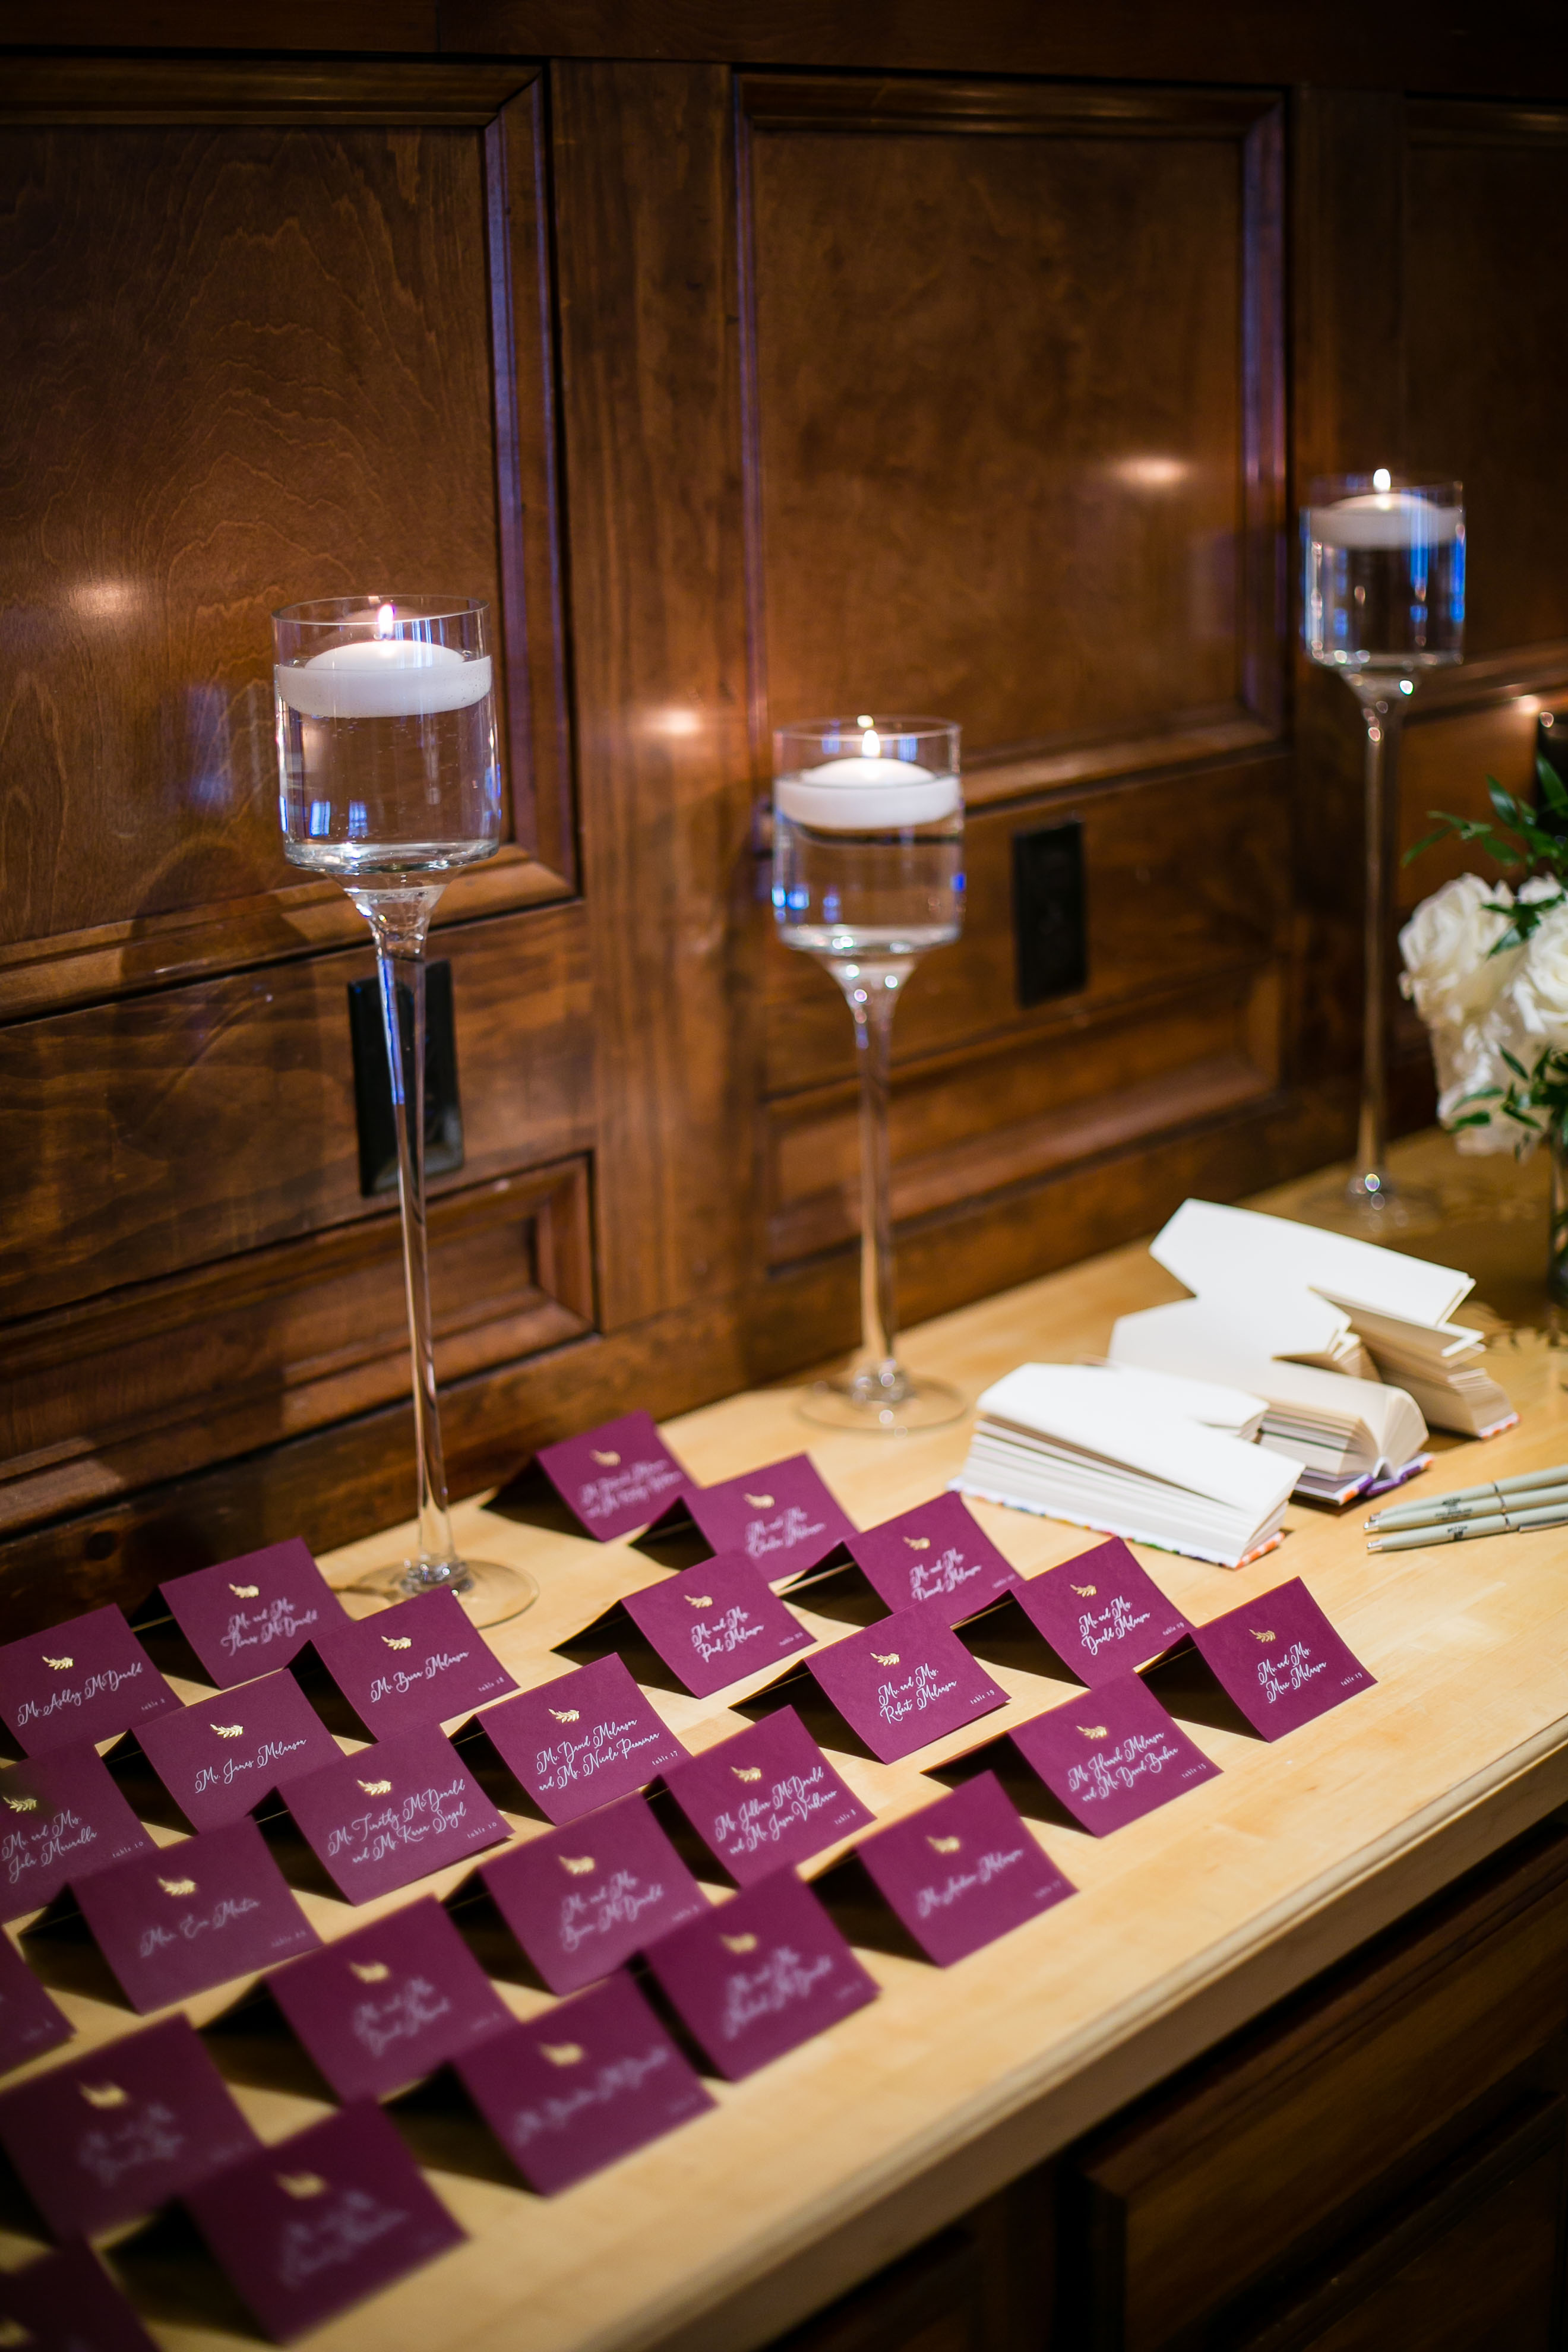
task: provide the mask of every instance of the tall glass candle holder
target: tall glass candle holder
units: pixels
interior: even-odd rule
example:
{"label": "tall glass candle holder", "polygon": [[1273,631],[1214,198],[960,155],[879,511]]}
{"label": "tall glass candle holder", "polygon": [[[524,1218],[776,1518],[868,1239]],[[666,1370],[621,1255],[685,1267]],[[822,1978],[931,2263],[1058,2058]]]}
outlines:
{"label": "tall glass candle holder", "polygon": [[889,1117],[891,1024],[903,986],[922,955],[960,937],[963,908],[963,824],[959,726],[942,719],[865,714],[782,727],[774,735],[773,902],[780,935],[786,945],[816,957],[843,991],[854,1023],[860,1089],[862,1349],[847,1373],[807,1390],[801,1409],[816,1424],[892,1433],[942,1424],[964,1411],[964,1400],[945,1382],[915,1378],[897,1359]]}
{"label": "tall glass candle holder", "polygon": [[[468,597],[362,594],[298,604],[274,614],[276,710],[285,855],[300,868],[336,878],[369,924],[374,944],[398,1146],[398,1183],[417,1454],[417,1553],[357,1586],[390,1601],[440,1589],[454,1592],[477,1625],[493,1624],[521,1612],[538,1594],[531,1579],[516,1570],[459,1557],[451,1528],[437,1388],[428,1285],[425,1178],[425,957],[429,921],[448,874],[490,857],[501,842],[502,805],[486,604]],[[405,1056],[398,1002],[400,982],[412,997],[412,1056]]]}
{"label": "tall glass candle holder", "polygon": [[1425,672],[1463,659],[1466,536],[1462,486],[1457,482],[1411,484],[1383,470],[1314,481],[1301,519],[1304,553],[1303,639],[1310,658],[1342,677],[1357,700],[1363,722],[1365,857],[1363,1072],[1355,1167],[1343,1196],[1352,1223],[1367,1233],[1405,1221],[1418,1203],[1395,1187],[1386,1165],[1388,969],[1394,928],[1398,819],[1396,779],[1402,714]]}

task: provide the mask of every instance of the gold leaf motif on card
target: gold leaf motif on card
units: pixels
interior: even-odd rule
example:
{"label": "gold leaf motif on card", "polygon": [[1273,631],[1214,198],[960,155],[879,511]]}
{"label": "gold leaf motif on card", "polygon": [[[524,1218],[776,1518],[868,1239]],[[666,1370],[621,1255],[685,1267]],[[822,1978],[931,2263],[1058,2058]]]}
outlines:
{"label": "gold leaf motif on card", "polygon": [[412,1637],[393,1637],[384,1635],[380,1637],[386,1646],[395,1651],[405,1651],[412,1647]]}
{"label": "gold leaf motif on card", "polygon": [[8,1794],[5,1798],[5,1804],[13,1811],[20,1814],[37,1811],[38,1801],[36,1795],[12,1796]]}
{"label": "gold leaf motif on card", "polygon": [[1080,1725],[1076,1727],[1086,1738],[1096,1741],[1103,1739],[1108,1736],[1108,1727],[1103,1725],[1086,1727]]}
{"label": "gold leaf motif on card", "polygon": [[1082,1597],[1094,1597],[1097,1593],[1097,1586],[1093,1584],[1080,1585],[1074,1583],[1071,1588]]}
{"label": "gold leaf motif on card", "polygon": [[897,1653],[881,1654],[874,1652],[870,1654],[875,1662],[885,1666],[895,1666],[900,1663],[900,1654]]}
{"label": "gold leaf motif on card", "polygon": [[213,1723],[209,1726],[215,1735],[225,1739],[232,1739],[243,1736],[244,1728],[243,1725],[238,1723],[225,1725]]}
{"label": "gold leaf motif on card", "polygon": [[727,1949],[739,1956],[750,1953],[757,1948],[758,1939],[754,1933],[746,1932],[736,1935],[721,1934],[721,1939]]}
{"label": "gold leaf motif on card", "polygon": [[762,1768],[752,1767],[731,1767],[733,1776],[743,1782],[752,1783],[760,1780],[762,1777]]}
{"label": "gold leaf motif on card", "polygon": [[1272,1631],[1251,1628],[1254,1638],[1263,1644],[1272,1644],[1276,1640],[1278,1635]]}
{"label": "gold leaf motif on card", "polygon": [[357,1979],[369,1985],[385,1981],[391,1973],[389,1965],[383,1961],[373,1961],[362,1962],[351,1960],[349,1964],[351,1971]]}
{"label": "gold leaf motif on card", "polygon": [[596,1867],[595,1859],[590,1855],[573,1857],[563,1854],[559,1858],[565,1872],[571,1876],[583,1876],[593,1874]]}
{"label": "gold leaf motif on card", "polygon": [[906,1537],[902,1538],[908,1547],[918,1551],[922,1551],[931,1549],[931,1538],[922,1537]]}
{"label": "gold leaf motif on card", "polygon": [[357,1783],[366,1794],[378,1797],[388,1795],[392,1792],[392,1783],[389,1778],[372,1781],[361,1780]]}
{"label": "gold leaf motif on card", "polygon": [[159,1875],[158,1884],[170,1897],[181,1898],[195,1895],[197,1890],[196,1882],[192,1878],[167,1879]]}
{"label": "gold leaf motif on card", "polygon": [[607,1467],[618,1466],[622,1458],[618,1452],[612,1450],[602,1451],[589,1448],[591,1458],[598,1465]]}
{"label": "gold leaf motif on card", "polygon": [[942,1837],[928,1835],[927,1843],[935,1852],[944,1854],[954,1853],[961,1850],[962,1841],[957,1835]]}
{"label": "gold leaf motif on card", "polygon": [[259,1598],[259,1586],[256,1584],[237,1584],[230,1582],[229,1590],[236,1598],[248,1600]]}
{"label": "gold leaf motif on card", "polygon": [[119,2084],[111,2081],[97,2084],[83,2082],[78,2085],[81,2096],[87,2104],[96,2109],[111,2110],[129,2104],[129,2094]]}
{"label": "gold leaf motif on card", "polygon": [[685,1597],[691,1607],[698,1609],[707,1609],[712,1607],[712,1596],[709,1594],[699,1595],[688,1594]]}
{"label": "gold leaf motif on card", "polygon": [[563,1710],[557,1710],[552,1707],[547,1710],[554,1719],[564,1724],[576,1723],[580,1718],[580,1710],[574,1708]]}
{"label": "gold leaf motif on card", "polygon": [[300,2200],[311,2199],[324,2192],[329,2184],[323,2177],[310,2171],[297,2173],[279,2173],[274,2176],[278,2185],[289,2198]]}
{"label": "gold leaf motif on card", "polygon": [[53,1671],[61,1672],[70,1670],[74,1664],[74,1660],[71,1656],[51,1657],[46,1654],[42,1662]]}
{"label": "gold leaf motif on card", "polygon": [[756,1494],[745,1493],[744,1499],[751,1507],[760,1510],[773,1507],[775,1498],[770,1494]]}
{"label": "gold leaf motif on card", "polygon": [[583,2045],[569,2042],[562,2043],[541,2043],[537,2045],[542,2056],[552,2064],[558,2067],[565,2067],[580,2063],[585,2055]]}

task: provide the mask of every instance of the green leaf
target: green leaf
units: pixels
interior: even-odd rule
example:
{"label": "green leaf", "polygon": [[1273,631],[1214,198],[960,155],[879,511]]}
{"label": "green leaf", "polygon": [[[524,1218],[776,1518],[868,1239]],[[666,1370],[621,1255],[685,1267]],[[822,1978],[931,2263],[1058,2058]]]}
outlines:
{"label": "green leaf", "polygon": [[1528,1083],[1531,1076],[1530,1072],[1507,1048],[1500,1048],[1500,1055],[1505,1064],[1521,1079]]}
{"label": "green leaf", "polygon": [[1519,824],[1521,814],[1519,806],[1512,795],[1507,793],[1497,780],[1489,774],[1487,778],[1489,796],[1497,817],[1504,826],[1512,829]]}
{"label": "green leaf", "polygon": [[1568,814],[1568,790],[1555,768],[1542,756],[1538,756],[1535,762],[1536,776],[1546,804],[1557,813]]}
{"label": "green leaf", "polygon": [[1492,1123],[1489,1112],[1479,1109],[1451,1119],[1448,1123],[1449,1131],[1454,1132],[1463,1129],[1471,1129],[1489,1126]]}

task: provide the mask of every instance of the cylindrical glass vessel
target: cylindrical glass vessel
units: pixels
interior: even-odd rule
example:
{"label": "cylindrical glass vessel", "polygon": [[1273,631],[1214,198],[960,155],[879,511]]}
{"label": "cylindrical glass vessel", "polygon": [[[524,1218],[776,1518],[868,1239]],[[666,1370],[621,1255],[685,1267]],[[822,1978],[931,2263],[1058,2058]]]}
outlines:
{"label": "cylindrical glass vessel", "polygon": [[[517,1613],[537,1595],[531,1580],[518,1570],[458,1557],[451,1527],[437,1390],[428,1284],[425,1182],[425,954],[429,921],[448,874],[493,856],[501,839],[503,811],[486,604],[473,598],[369,593],[297,604],[274,614],[275,698],[284,847],[292,864],[339,880],[372,928],[398,1143],[399,1192],[418,1464],[418,1548],[415,1558],[360,1586],[391,1601],[440,1589],[452,1590],[478,1624],[491,1624]],[[413,1053],[405,1055],[399,987],[411,996]]]}
{"label": "cylindrical glass vessel", "polygon": [[821,961],[843,991],[854,1021],[860,1081],[862,1350],[846,1376],[816,1384],[802,1401],[806,1417],[825,1425],[895,1433],[941,1424],[963,1411],[963,1399],[943,1382],[916,1379],[897,1360],[889,1130],[891,1024],[901,989],[922,955],[960,937],[963,909],[963,814],[958,725],[937,719],[866,713],[783,727],[774,733],[773,904],[781,939]]}

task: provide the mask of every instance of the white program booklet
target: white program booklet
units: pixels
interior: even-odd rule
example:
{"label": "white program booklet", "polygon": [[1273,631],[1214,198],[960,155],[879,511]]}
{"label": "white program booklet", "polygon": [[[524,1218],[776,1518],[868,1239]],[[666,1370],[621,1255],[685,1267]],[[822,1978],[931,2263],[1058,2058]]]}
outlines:
{"label": "white program booklet", "polygon": [[1445,1324],[1473,1286],[1473,1278],[1461,1272],[1351,1237],[1258,1213],[1189,1198],[1151,1244],[1151,1254],[1191,1290],[1202,1296],[1230,1294],[1249,1299],[1262,1293],[1314,1292],[1343,1308],[1363,1307],[1409,1323]]}

